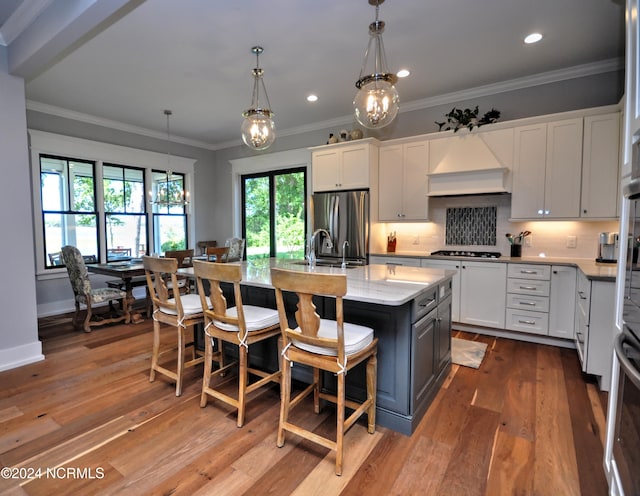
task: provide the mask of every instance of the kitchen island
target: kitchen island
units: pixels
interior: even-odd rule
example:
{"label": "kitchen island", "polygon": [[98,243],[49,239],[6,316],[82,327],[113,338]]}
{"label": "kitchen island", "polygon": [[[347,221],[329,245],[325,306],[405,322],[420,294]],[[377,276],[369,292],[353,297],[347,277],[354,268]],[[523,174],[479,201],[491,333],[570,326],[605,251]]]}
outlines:
{"label": "kitchen island", "polygon": [[[411,434],[430,405],[451,367],[451,281],[455,271],[409,267],[397,267],[382,265],[371,265],[344,269],[318,266],[312,269],[300,261],[266,259],[242,263],[243,279],[241,284],[243,303],[276,308],[275,293],[271,284],[270,269],[276,267],[292,270],[321,273],[344,273],[347,277],[347,293],[344,299],[344,320],[373,328],[378,341],[377,404],[376,423],[407,435]],[[256,365],[274,369],[277,365],[277,349],[275,343],[266,343],[252,351],[252,360]],[[347,395],[360,400],[365,396],[365,367],[358,367],[349,372]],[[335,298],[316,298],[317,313],[324,318],[335,318]],[[310,383],[311,371],[302,366],[295,366],[294,378]],[[285,301],[288,315],[295,313],[295,297],[289,294]],[[333,377],[326,375],[325,386],[331,389],[335,381]],[[234,300],[231,290],[224,292],[230,306]],[[192,269],[180,269],[182,273],[192,273]]]}

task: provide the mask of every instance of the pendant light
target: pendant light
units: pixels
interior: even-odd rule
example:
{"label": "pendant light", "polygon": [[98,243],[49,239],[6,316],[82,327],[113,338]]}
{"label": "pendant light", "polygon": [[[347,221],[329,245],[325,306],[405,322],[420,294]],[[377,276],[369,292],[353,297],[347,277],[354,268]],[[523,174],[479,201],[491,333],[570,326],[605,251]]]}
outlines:
{"label": "pendant light", "polygon": [[[268,148],[275,140],[275,127],[272,117],[274,114],[270,109],[269,99],[264,85],[263,76],[264,72],[259,65],[259,57],[264,51],[262,47],[258,46],[253,46],[251,52],[256,55],[256,67],[251,71],[254,79],[251,107],[242,114],[245,119],[241,127],[241,133],[243,142],[250,148],[257,150],[263,150]],[[266,107],[260,107],[260,90],[264,95],[264,100],[266,100]]]}
{"label": "pendant light", "polygon": [[172,114],[172,110],[163,110],[166,117],[167,141],[167,168],[164,179],[156,181],[156,193],[155,198],[151,200],[151,204],[160,207],[170,208],[176,206],[186,206],[189,202],[188,195],[184,190],[184,181],[182,177],[178,176],[174,179],[173,173],[171,169],[171,140],[169,119]]}
{"label": "pendant light", "polygon": [[[370,36],[359,78],[355,84],[358,90],[353,102],[356,120],[366,128],[373,129],[385,127],[394,120],[398,112],[398,105],[399,97],[395,85],[398,76],[388,71],[382,36],[386,24],[378,19],[379,7],[385,0],[368,0],[369,4],[375,6],[376,10],[375,21],[369,25],[369,32]],[[373,72],[366,73],[369,53],[373,48]]]}

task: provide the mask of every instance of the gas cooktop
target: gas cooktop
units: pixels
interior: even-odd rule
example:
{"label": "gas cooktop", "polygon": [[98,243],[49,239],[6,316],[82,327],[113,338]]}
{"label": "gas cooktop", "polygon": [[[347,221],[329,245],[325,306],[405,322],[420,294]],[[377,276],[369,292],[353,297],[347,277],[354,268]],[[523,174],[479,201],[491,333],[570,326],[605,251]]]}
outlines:
{"label": "gas cooktop", "polygon": [[440,256],[464,257],[485,258],[498,258],[501,256],[501,252],[479,251],[456,250],[439,250],[431,253],[431,255]]}

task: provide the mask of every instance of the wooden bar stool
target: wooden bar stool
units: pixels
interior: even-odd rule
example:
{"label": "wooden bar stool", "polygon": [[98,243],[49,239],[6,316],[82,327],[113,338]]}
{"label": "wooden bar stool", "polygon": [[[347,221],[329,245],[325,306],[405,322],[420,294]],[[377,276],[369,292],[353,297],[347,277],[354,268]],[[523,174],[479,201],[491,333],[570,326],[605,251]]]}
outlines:
{"label": "wooden bar stool", "polygon": [[[269,372],[252,368],[249,363],[249,347],[253,344],[280,335],[278,312],[273,309],[249,305],[243,305],[240,287],[242,272],[240,264],[234,264],[194,261],[194,272],[196,276],[197,288],[204,311],[206,340],[205,349],[205,367],[200,407],[206,406],[208,395],[216,398],[238,409],[237,426],[241,428],[244,422],[246,399],[249,394],[270,381],[280,383],[280,370]],[[238,373],[239,381],[237,398],[232,397],[211,386],[211,378],[216,375],[222,375],[238,363],[224,364],[224,342],[238,345],[239,361]],[[234,288],[235,306],[229,308],[220,286],[221,282],[232,283]],[[210,297],[206,298],[203,280],[208,281],[210,286]],[[218,355],[213,353],[213,340],[218,340]],[[218,361],[220,367],[212,372],[212,363],[214,359]],[[250,374],[261,378],[250,383]],[[207,308],[210,300],[212,309]]]}
{"label": "wooden bar stool", "polygon": [[[172,292],[168,287],[168,281],[174,288],[178,286],[177,271],[179,262],[174,258],[161,258],[144,256],[143,261],[149,292],[153,305],[153,327],[154,331],[150,382],[154,382],[156,371],[176,381],[176,396],[180,396],[182,392],[182,379],[184,369],[204,362],[204,357],[198,355],[194,342],[185,343],[185,330],[192,329],[191,336],[195,325],[204,323],[204,317],[200,297],[195,294],[189,294],[181,295],[179,291]],[[176,327],[178,335],[177,349],[178,353],[176,371],[169,370],[159,364],[160,330],[162,323]],[[192,347],[192,356],[190,360],[185,362],[185,352],[187,347]]]}
{"label": "wooden bar stool", "polygon": [[[276,299],[282,333],[282,381],[281,408],[277,441],[277,447],[283,447],[286,430],[336,452],[335,474],[341,475],[343,462],[343,441],[345,433],[363,413],[368,412],[368,433],[373,434],[375,430],[377,355],[377,339],[373,335],[373,329],[343,321],[343,298],[347,290],[346,276],[342,274],[325,274],[294,271],[272,268],[271,280],[276,292]],[[289,412],[312,391],[314,395],[314,411],[319,414],[320,398],[337,404],[337,429],[336,442],[289,422]],[[345,377],[348,371],[365,360],[367,399],[361,403],[345,399]],[[292,399],[291,394],[291,367],[295,363],[301,363],[313,368],[313,383]],[[336,321],[320,319],[312,300],[313,295],[336,297]],[[298,326],[294,330],[289,326],[284,304],[283,291],[296,293],[298,297],[297,310],[294,315]],[[337,395],[329,394],[323,391],[321,370],[331,372],[337,376]],[[345,406],[354,411],[345,420]]]}

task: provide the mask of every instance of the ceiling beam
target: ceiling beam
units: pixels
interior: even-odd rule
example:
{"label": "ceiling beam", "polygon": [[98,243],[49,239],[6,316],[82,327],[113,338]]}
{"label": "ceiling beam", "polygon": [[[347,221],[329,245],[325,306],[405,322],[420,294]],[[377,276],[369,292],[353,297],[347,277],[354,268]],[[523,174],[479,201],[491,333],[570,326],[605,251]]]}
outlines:
{"label": "ceiling beam", "polygon": [[8,46],[8,55],[9,73],[29,81],[62,59],[67,55],[143,3],[146,0],[62,0],[54,2],[41,2],[41,9],[28,25],[23,25],[21,33],[13,35],[13,40]]}

